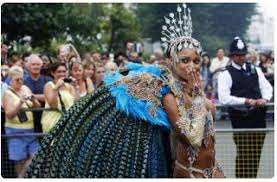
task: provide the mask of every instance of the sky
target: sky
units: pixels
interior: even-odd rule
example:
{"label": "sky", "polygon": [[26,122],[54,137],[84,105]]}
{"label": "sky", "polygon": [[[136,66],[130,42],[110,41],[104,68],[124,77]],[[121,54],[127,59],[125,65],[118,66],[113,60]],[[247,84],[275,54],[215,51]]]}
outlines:
{"label": "sky", "polygon": [[260,7],[260,8],[259,10],[266,15],[269,16],[273,17],[274,16],[274,12],[273,14],[275,7],[276,9],[276,5],[274,4],[270,1],[260,1],[262,2],[258,3]]}

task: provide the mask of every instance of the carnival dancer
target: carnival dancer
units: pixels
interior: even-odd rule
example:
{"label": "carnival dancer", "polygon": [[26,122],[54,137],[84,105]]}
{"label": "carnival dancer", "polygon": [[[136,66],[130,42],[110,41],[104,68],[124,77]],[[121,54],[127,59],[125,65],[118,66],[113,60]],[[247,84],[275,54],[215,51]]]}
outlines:
{"label": "carnival dancer", "polygon": [[201,84],[199,75],[201,44],[191,37],[191,19],[189,10],[184,3],[181,9],[178,5],[179,20],[177,25],[173,13],[169,14],[171,19],[166,18],[167,25],[163,26],[163,35],[162,39],[172,60],[172,70],[165,67],[149,66],[131,63],[119,72],[105,76],[104,83],[92,94],[85,96],[68,110],[45,138],[37,155],[28,171],[27,177],[90,177],[113,178],[117,177],[140,178],[150,177],[154,178],[171,177],[171,163],[169,137],[170,128],[176,131],[178,145],[176,163],[174,170],[174,177],[213,177],[218,169],[215,161],[214,144],[214,130],[212,115],[214,107],[205,97],[201,90]]}
{"label": "carnival dancer", "polygon": [[210,100],[207,100],[201,88],[202,86],[200,78],[200,64],[201,66],[200,54],[202,50],[200,42],[193,38],[192,37],[192,24],[190,10],[184,3],[182,7],[178,6],[177,9],[178,15],[176,16],[172,13],[169,14],[169,18],[165,17],[165,24],[162,28],[163,37],[161,39],[167,51],[167,56],[171,58],[173,75],[176,80],[175,83],[179,88],[177,89],[177,93],[167,94],[163,99],[163,106],[174,129],[175,135],[178,137],[172,138],[173,147],[176,154],[173,153],[175,163],[173,177],[203,178],[224,177],[223,171],[220,168],[215,158],[215,135],[213,119],[215,114],[215,107]]}

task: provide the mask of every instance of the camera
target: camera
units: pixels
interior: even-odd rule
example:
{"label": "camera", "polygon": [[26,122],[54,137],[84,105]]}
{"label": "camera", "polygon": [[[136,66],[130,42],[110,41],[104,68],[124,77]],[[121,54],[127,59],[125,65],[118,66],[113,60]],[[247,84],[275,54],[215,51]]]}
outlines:
{"label": "camera", "polygon": [[27,95],[26,100],[31,100],[32,98],[32,96],[28,96]]}
{"label": "camera", "polygon": [[63,54],[69,54],[70,53],[72,49],[71,50],[71,45],[70,44],[66,44],[62,46],[61,51],[65,53]]}
{"label": "camera", "polygon": [[30,95],[28,96],[26,96],[22,99],[27,100],[32,100],[32,97],[34,96]]}
{"label": "camera", "polygon": [[71,83],[72,81],[72,79],[70,78],[64,78],[64,82],[67,83]]}
{"label": "camera", "polygon": [[20,122],[23,123],[28,121],[28,118],[25,111],[20,110],[17,114],[17,116]]}

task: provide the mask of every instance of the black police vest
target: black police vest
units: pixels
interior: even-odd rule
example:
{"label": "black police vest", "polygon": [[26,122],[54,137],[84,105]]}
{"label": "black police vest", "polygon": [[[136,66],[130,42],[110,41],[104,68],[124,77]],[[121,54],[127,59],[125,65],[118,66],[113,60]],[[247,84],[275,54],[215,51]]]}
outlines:
{"label": "black police vest", "polygon": [[227,66],[226,68],[229,72],[231,76],[232,80],[231,95],[234,96],[248,98],[257,99],[262,98],[259,86],[258,75],[254,66],[251,69],[251,65],[250,63],[246,63],[246,71],[238,70],[231,65]]}
{"label": "black police vest", "polygon": [[[252,64],[252,69],[250,63],[246,63],[246,70],[244,73],[242,70],[238,70],[236,69],[232,66],[231,65],[226,67],[226,68],[229,72],[232,78],[232,80],[231,95],[234,96],[248,98],[257,99],[262,98],[261,93],[259,88],[258,75],[256,71],[256,69]],[[231,122],[232,122],[232,127],[235,128],[265,128],[266,126],[265,115],[266,117],[266,108],[259,108],[250,110],[246,110],[242,108],[238,109],[238,108],[229,107],[228,110]]]}

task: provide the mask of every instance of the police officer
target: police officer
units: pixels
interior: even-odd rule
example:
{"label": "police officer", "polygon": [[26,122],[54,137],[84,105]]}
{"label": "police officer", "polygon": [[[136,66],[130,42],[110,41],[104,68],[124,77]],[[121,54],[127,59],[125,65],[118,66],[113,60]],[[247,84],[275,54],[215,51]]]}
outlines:
{"label": "police officer", "polygon": [[[260,69],[251,63],[246,62],[247,47],[244,41],[239,37],[235,37],[230,46],[230,51],[231,65],[227,66],[225,70],[220,73],[218,79],[218,90],[219,102],[225,105],[229,105],[228,110],[232,125],[233,128],[266,128],[266,122],[265,120],[266,110],[265,104],[271,99],[273,90],[271,86]],[[260,157],[265,136],[265,133],[261,132],[237,132],[232,135],[237,148],[236,165],[236,177],[241,178],[255,178],[257,175]],[[233,106],[235,105],[244,105],[244,107]]]}

